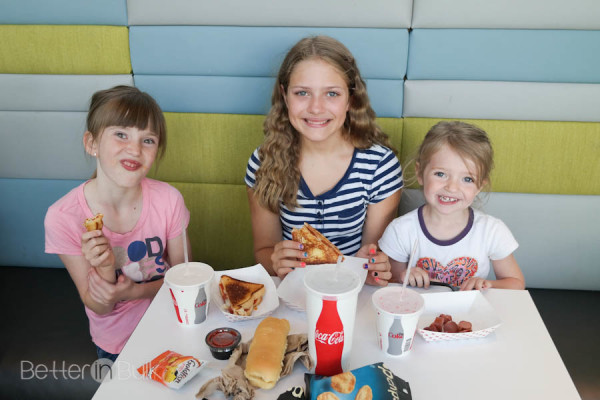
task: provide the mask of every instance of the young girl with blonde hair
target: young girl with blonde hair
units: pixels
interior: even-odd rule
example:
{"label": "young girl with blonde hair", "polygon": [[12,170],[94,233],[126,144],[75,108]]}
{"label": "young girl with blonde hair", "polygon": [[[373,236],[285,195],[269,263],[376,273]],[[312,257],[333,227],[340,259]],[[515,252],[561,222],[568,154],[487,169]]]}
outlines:
{"label": "young girl with blonde hair", "polygon": [[[393,221],[386,229],[378,245],[391,259],[394,280],[404,282],[410,254],[416,243],[415,264],[411,268],[408,282],[413,286],[429,287],[431,281],[439,281],[459,286],[461,290],[496,288],[523,289],[525,285],[524,277],[513,255],[518,245],[510,231],[502,221],[470,207],[476,197],[489,182],[490,173],[493,167],[493,149],[486,132],[475,126],[457,121],[442,121],[431,128],[423,140],[415,159],[415,171],[418,182],[422,185],[426,204]],[[489,281],[490,263],[497,279]]]}
{"label": "young girl with blonde hair", "polygon": [[[162,155],[166,147],[166,127],[162,112],[152,97],[131,86],[118,86],[97,92],[92,96],[83,143],[86,152],[96,159],[96,172],[92,178],[70,191],[48,209],[45,220],[46,252],[58,254],[74,282],[84,305],[89,319],[91,337],[97,348],[98,357],[115,360],[160,287],[167,268],[184,261],[183,228],[188,226],[190,216],[181,194],[173,186],[145,177],[156,159]],[[103,214],[103,228],[87,232],[83,222],[99,213]]]}
{"label": "young girl with blonde hair", "polygon": [[263,143],[250,157],[245,177],[252,219],[255,257],[271,274],[283,277],[294,268],[304,267],[302,245],[292,240],[291,231],[307,222],[320,231],[345,254],[368,258],[364,267],[370,271],[367,283],[385,285],[391,276],[389,262],[386,255],[376,250],[376,243],[386,226],[395,217],[402,190],[402,171],[398,160],[391,148],[387,137],[375,123],[375,114],[370,105],[365,84],[356,65],[355,59],[342,43],[329,37],[318,36],[301,39],[287,54],[280,68],[272,95],[272,106],[264,124],[265,139]]}

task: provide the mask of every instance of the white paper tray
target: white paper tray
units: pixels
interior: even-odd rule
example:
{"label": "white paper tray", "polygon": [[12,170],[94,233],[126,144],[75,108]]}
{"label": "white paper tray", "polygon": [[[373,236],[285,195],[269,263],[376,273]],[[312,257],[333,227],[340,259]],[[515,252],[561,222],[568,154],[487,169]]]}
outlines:
{"label": "white paper tray", "polygon": [[[421,294],[425,300],[424,311],[419,320],[417,328],[418,333],[428,342],[481,338],[488,335],[501,325],[502,322],[491,305],[480,292],[476,290],[468,291],[439,293]],[[448,314],[452,316],[453,320],[457,323],[463,320],[471,322],[473,332],[454,333],[434,332],[423,329],[429,325],[441,314]]]}
{"label": "white paper tray", "polygon": [[[290,308],[297,311],[305,312],[306,295],[303,280],[306,270],[312,268],[318,268],[324,265],[336,265],[334,264],[323,264],[319,265],[309,265],[305,268],[298,268],[289,273],[281,282],[277,289],[277,293],[280,299]],[[363,258],[344,256],[344,261],[341,263],[340,268],[347,268],[357,273],[361,280],[361,290],[367,277],[368,271],[364,269],[364,265],[368,260]]]}
{"label": "white paper tray", "polygon": [[[230,322],[245,321],[255,319],[263,318],[271,314],[279,305],[279,300],[277,294],[277,289],[272,279],[261,264],[258,264],[253,266],[237,269],[221,271],[215,271],[215,281],[212,287],[212,300]],[[221,297],[219,289],[219,282],[222,275],[227,275],[237,279],[255,283],[259,283],[265,285],[265,294],[261,303],[253,312],[251,316],[241,316],[232,314],[224,309],[224,303]]]}

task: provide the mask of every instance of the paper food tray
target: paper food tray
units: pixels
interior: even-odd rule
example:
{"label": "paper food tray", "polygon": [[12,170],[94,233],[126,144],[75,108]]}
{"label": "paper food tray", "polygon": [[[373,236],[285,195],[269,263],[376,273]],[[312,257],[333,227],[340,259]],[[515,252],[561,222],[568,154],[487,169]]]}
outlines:
{"label": "paper food tray", "polygon": [[[305,268],[297,268],[288,274],[279,285],[277,289],[277,293],[279,297],[290,309],[303,312],[305,311],[306,295],[303,280],[306,270],[312,268],[318,268],[324,265],[336,265],[334,264],[323,264],[319,265],[309,265]],[[368,271],[364,269],[364,265],[368,260],[363,258],[344,256],[344,261],[341,263],[340,268],[347,268],[358,274],[361,280],[361,290],[367,277]]]}
{"label": "paper food tray", "polygon": [[[279,305],[279,300],[277,294],[277,289],[272,279],[261,264],[258,264],[253,266],[237,269],[222,271],[215,271],[215,282],[212,286],[212,292],[211,297],[213,302],[220,310],[230,322],[244,321],[266,317],[272,313]],[[241,316],[232,314],[224,309],[224,303],[221,297],[219,289],[219,282],[222,275],[227,275],[231,277],[249,282],[258,283],[265,285],[265,294],[261,303],[253,312],[251,316]]]}
{"label": "paper food tray", "polygon": [[[487,336],[497,328],[502,322],[491,305],[480,292],[476,290],[470,291],[422,294],[425,301],[424,311],[420,318],[417,326],[417,330],[424,339],[429,342],[481,338]],[[455,333],[434,332],[423,329],[432,323],[440,314],[448,314],[452,316],[453,321],[457,323],[463,320],[471,322],[473,332]]]}

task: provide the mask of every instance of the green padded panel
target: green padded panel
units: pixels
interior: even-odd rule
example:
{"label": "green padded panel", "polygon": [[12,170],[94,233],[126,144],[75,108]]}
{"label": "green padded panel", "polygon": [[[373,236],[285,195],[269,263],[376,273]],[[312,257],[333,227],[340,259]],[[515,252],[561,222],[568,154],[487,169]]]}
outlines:
{"label": "green padded panel", "polygon": [[[501,192],[594,195],[600,194],[600,123],[594,122],[519,121],[495,120],[463,120],[483,128],[490,136],[495,150],[495,168],[492,172],[491,181],[492,191]],[[404,118],[404,126],[401,150],[401,162],[404,166],[407,160],[412,157],[426,133],[440,119],[422,118]]]}
{"label": "green padded panel", "polygon": [[[243,184],[247,162],[253,150],[263,142],[263,130],[262,126],[265,116],[261,115],[213,114],[190,113],[165,113],[168,134],[167,149],[164,157],[150,175],[158,180],[181,182]],[[390,137],[393,145],[400,149],[402,134],[402,120],[393,118],[381,118],[376,121]]]}
{"label": "green padded panel", "polygon": [[253,151],[263,140],[262,124],[265,117],[260,115],[212,114],[187,113],[165,113],[168,134],[167,149],[164,157],[157,166],[158,167],[152,174],[156,179],[169,181],[186,182],[239,184],[244,184],[244,178],[247,162]]}
{"label": "green padded panel", "polygon": [[194,260],[207,263],[217,270],[224,270],[244,267],[257,264],[254,259],[251,220],[245,185],[227,185],[169,182],[181,192],[184,197],[186,205],[191,214],[191,218],[188,230]]}
{"label": "green padded panel", "polygon": [[0,73],[39,74],[127,74],[131,73],[131,66],[129,54],[128,28],[121,26],[63,25],[0,25]]}

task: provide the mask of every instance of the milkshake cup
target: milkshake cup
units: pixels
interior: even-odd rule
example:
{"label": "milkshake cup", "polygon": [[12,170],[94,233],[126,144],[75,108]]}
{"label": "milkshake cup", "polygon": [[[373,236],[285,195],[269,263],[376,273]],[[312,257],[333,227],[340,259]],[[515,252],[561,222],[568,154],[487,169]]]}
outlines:
{"label": "milkshake cup", "polygon": [[400,286],[389,286],[378,290],[372,294],[372,301],[377,313],[377,325],[376,323],[378,345],[383,352],[389,356],[401,356],[409,353],[412,348],[414,338],[419,318],[423,311],[424,307],[424,300],[422,296],[414,290],[404,289]]}
{"label": "milkshake cup", "polygon": [[167,271],[164,278],[174,305],[176,316],[180,325],[191,326],[200,324],[206,320],[210,298],[210,289],[214,276],[214,272],[213,268],[206,264],[197,262],[189,262],[174,266]]}
{"label": "milkshake cup", "polygon": [[306,289],[306,306],[309,352],[315,363],[314,372],[319,375],[331,376],[348,370],[352,345],[357,299],[361,284],[359,276],[351,270],[337,268],[333,265],[320,265],[307,268],[304,278],[304,285]]}

